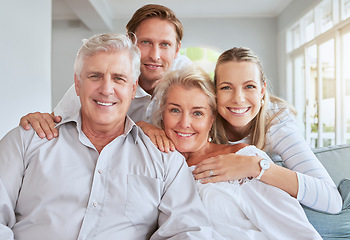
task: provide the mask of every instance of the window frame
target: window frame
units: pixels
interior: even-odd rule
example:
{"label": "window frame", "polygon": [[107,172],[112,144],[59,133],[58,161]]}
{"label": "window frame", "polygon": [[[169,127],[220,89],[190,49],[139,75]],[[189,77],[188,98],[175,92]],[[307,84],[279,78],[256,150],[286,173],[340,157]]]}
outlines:
{"label": "window frame", "polygon": [[[350,18],[343,20],[345,14],[343,8],[344,4],[344,0],[331,0],[332,8],[332,17],[333,27],[324,32],[321,32],[321,21],[320,10],[325,2],[324,0],[313,9],[309,11],[292,26],[286,34],[286,47],[287,53],[286,69],[287,89],[293,88],[293,93],[287,96],[287,100],[293,103],[298,110],[303,109],[305,116],[296,118],[300,121],[303,120],[303,129],[304,135],[308,143],[313,147],[322,147],[325,135],[322,122],[324,114],[321,109],[322,101],[317,102],[318,116],[318,130],[316,134],[311,132],[310,109],[310,94],[307,93],[310,91],[310,66],[307,57],[307,51],[311,46],[316,45],[317,49],[317,84],[316,88],[317,94],[317,99],[322,99],[322,92],[323,82],[320,58],[320,45],[334,38],[334,68],[335,90],[335,108],[334,137],[331,144],[342,144],[347,142],[346,136],[345,101],[345,89],[344,64],[344,54],[341,50],[344,43],[342,41],[344,34],[350,33]],[[298,83],[296,79],[296,71],[295,61],[299,56],[303,56],[304,64],[303,76],[304,86],[304,106],[299,106],[301,103],[295,99],[301,98],[297,90]],[[314,38],[306,42],[306,33],[301,30],[306,28],[306,21],[310,19],[312,13],[314,21]],[[298,34],[300,46],[296,46],[294,40],[295,40],[294,31],[298,27],[300,31]],[[315,143],[314,137],[317,139],[317,146]]]}

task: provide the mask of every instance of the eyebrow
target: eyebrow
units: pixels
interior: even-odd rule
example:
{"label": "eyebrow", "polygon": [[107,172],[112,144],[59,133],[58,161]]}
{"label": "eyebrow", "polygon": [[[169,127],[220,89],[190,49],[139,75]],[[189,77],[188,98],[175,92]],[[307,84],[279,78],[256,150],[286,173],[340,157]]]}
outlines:
{"label": "eyebrow", "polygon": [[[118,73],[112,73],[111,76],[117,77],[128,78],[126,74]],[[92,75],[90,74],[99,75],[104,75],[104,74],[103,72],[95,71],[91,71],[87,72],[87,75]]]}
{"label": "eyebrow", "polygon": [[124,74],[118,73],[112,73],[111,75],[113,76],[120,77],[128,79],[128,76]]}
{"label": "eyebrow", "polygon": [[[258,83],[254,80],[250,79],[251,80],[248,80],[242,83],[245,84],[252,82],[256,83]],[[224,84],[233,85],[231,82],[222,82],[218,84],[220,85]]]}
{"label": "eyebrow", "polygon": [[[206,107],[202,106],[197,106],[195,107],[191,108],[193,109],[208,109]],[[182,108],[179,104],[173,103],[168,103],[168,104],[176,106]]]}

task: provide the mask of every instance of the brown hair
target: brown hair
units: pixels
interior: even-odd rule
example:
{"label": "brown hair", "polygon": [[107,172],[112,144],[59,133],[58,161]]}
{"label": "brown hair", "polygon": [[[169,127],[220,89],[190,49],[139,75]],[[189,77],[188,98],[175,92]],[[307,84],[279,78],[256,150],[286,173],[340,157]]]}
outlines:
{"label": "brown hair", "polygon": [[147,4],[137,10],[129,21],[126,26],[127,33],[130,38],[134,41],[135,41],[135,32],[137,28],[140,24],[144,20],[156,17],[162,19],[162,20],[166,20],[174,24],[177,36],[177,43],[180,44],[183,36],[183,25],[172,10],[164,6],[155,4]]}

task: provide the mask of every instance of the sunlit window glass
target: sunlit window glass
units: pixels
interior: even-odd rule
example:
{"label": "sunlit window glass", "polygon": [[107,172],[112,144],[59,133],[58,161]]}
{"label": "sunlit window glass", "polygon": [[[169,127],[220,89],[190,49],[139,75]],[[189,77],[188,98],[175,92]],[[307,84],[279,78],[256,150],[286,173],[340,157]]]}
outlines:
{"label": "sunlit window glass", "polygon": [[190,59],[196,64],[198,65],[209,74],[212,78],[214,77],[214,73],[216,62],[220,54],[220,52],[212,49],[207,48],[193,47],[187,47],[189,48],[180,49],[180,53],[181,55],[185,55]]}
{"label": "sunlit window glass", "polygon": [[307,42],[313,39],[314,39],[315,35],[315,29],[314,14],[312,11],[310,14],[306,16],[304,21],[305,27],[305,41]]}
{"label": "sunlit window glass", "polygon": [[[343,73],[345,81],[345,108],[348,108],[350,105],[350,58],[350,54],[346,54],[350,52],[350,33],[348,33],[344,35],[343,40],[343,54],[344,59],[343,64]],[[346,134],[345,138],[347,143],[350,143],[350,111],[345,110],[345,116]]]}
{"label": "sunlit window glass", "polygon": [[[294,80],[295,78],[294,87],[294,104],[297,111],[297,115],[298,123],[304,123],[305,121],[305,89],[304,68],[305,70],[304,61],[304,56],[302,55],[298,55],[294,60]],[[305,134],[304,129],[306,128],[301,126],[300,125],[300,129],[301,129],[303,134]]]}
{"label": "sunlit window glass", "polygon": [[332,1],[330,0],[324,0],[320,6],[321,22],[321,32],[324,32],[328,30],[333,27],[332,12]]}
{"label": "sunlit window glass", "polygon": [[323,142],[321,146],[329,146],[335,144],[335,85],[334,46],[334,41],[333,39],[320,45],[320,53],[322,81],[322,90],[321,97],[320,108],[322,115],[320,118],[322,123],[323,133],[322,131]]}
{"label": "sunlit window glass", "polygon": [[308,91],[308,117],[307,121],[309,125],[307,128],[310,132],[308,134],[310,139],[310,143],[312,147],[316,147],[317,145],[318,131],[318,112],[317,89],[317,45],[313,45],[307,49],[307,59],[309,68],[308,71],[309,75],[308,78],[309,82],[308,83],[309,88]]}
{"label": "sunlit window glass", "polygon": [[297,26],[296,27],[292,29],[293,44],[293,48],[295,49],[297,48],[301,45],[300,32],[300,27],[299,25]]}
{"label": "sunlit window glass", "polygon": [[342,4],[344,16],[343,19],[346,19],[350,17],[350,0],[345,0],[341,1],[343,2]]}

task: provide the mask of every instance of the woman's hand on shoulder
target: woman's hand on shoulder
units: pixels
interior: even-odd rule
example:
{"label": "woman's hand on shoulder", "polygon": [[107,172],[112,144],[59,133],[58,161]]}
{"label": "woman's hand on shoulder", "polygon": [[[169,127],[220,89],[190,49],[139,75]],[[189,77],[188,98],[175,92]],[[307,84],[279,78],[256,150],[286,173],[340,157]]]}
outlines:
{"label": "woman's hand on shoulder", "polygon": [[248,156],[240,155],[233,153],[228,154],[220,155],[206,159],[197,165],[195,170],[193,172],[195,180],[201,180],[201,183],[211,183],[229,181],[241,179],[247,177],[255,177],[257,172],[259,171],[259,164],[258,164],[262,157],[254,156]]}
{"label": "woman's hand on shoulder", "polygon": [[24,116],[20,119],[20,126],[22,126],[25,130],[29,130],[32,126],[40,138],[45,138],[45,137],[49,140],[58,137],[58,131],[55,126],[57,122],[58,124],[61,120],[61,116],[56,116],[53,114],[36,112],[34,113],[30,113]]}
{"label": "woman's hand on shoulder", "polygon": [[171,140],[166,136],[165,131],[153,125],[143,121],[140,121],[136,123],[151,140],[157,147],[160,151],[164,152],[175,151],[175,146]]}

